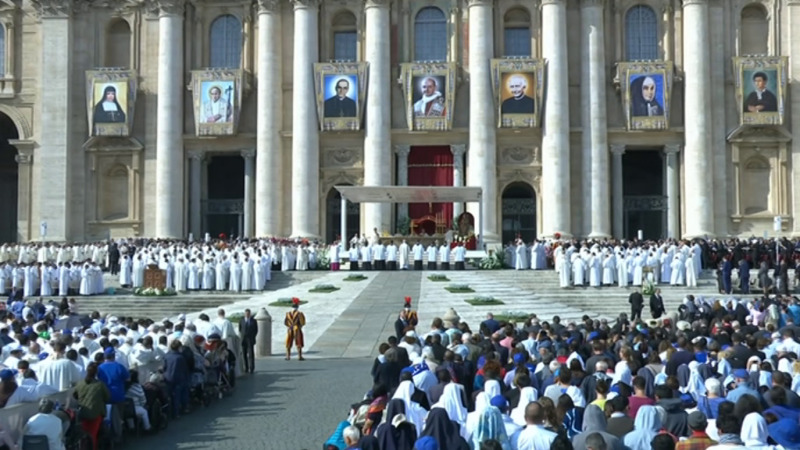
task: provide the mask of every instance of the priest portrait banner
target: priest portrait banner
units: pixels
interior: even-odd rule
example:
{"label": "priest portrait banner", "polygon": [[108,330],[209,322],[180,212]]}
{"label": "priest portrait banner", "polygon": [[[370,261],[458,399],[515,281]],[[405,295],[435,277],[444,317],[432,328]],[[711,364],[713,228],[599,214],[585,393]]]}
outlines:
{"label": "priest portrait banner", "polygon": [[320,127],[321,131],[340,131],[351,130],[356,131],[361,129],[367,82],[367,63],[316,63],[314,67],[317,104]]}
{"label": "priest portrait banner", "polygon": [[630,130],[665,130],[669,128],[670,105],[670,99],[673,80],[673,62],[629,62],[619,63],[627,127]]}
{"label": "priest portrait banner", "polygon": [[491,63],[493,90],[498,108],[498,128],[529,128],[539,126],[540,109],[542,104],[543,82],[543,71],[544,65],[539,61],[532,59],[494,59]]}
{"label": "priest portrait banner", "polygon": [[192,89],[196,132],[197,136],[221,136],[236,135],[241,107],[241,90],[242,80],[241,71],[235,70],[202,70],[192,72],[191,91]]}
{"label": "priest portrait banner", "polygon": [[733,57],[735,86],[738,103],[742,105],[740,116],[742,125],[783,125],[785,106],[785,94],[787,83],[787,57],[760,57]]}
{"label": "priest portrait banner", "polygon": [[455,63],[406,63],[401,66],[401,78],[406,97],[407,122],[410,130],[425,131],[445,131],[451,129],[453,113],[455,89]]}
{"label": "priest portrait banner", "polygon": [[95,70],[86,72],[88,121],[91,136],[99,137],[106,136],[125,137],[131,134],[137,90],[137,78],[134,71],[110,69],[108,70]]}

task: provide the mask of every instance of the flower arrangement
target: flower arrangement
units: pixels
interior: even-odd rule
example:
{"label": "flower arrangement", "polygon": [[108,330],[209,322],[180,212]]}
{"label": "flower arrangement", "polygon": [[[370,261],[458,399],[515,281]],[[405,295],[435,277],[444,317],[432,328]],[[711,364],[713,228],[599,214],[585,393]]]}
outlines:
{"label": "flower arrangement", "polygon": [[153,297],[157,297],[176,296],[177,292],[173,289],[170,288],[166,289],[160,289],[150,287],[152,288],[139,288],[135,289],[133,294],[136,296]]}
{"label": "flower arrangement", "polygon": [[512,322],[524,322],[530,317],[529,313],[521,311],[505,311],[501,313],[494,315],[495,320],[499,321]]}
{"label": "flower arrangement", "polygon": [[299,298],[295,297],[287,298],[289,297],[282,297],[276,301],[269,304],[269,306],[282,307],[290,307],[302,305],[307,303],[307,301],[300,300]]}
{"label": "flower arrangement", "polygon": [[339,288],[334,286],[331,284],[319,284],[310,289],[309,292],[314,293],[328,293],[333,292],[339,290]]}
{"label": "flower arrangement", "polygon": [[368,279],[369,278],[364,275],[360,274],[351,274],[344,278],[344,281],[353,282],[360,281]]}
{"label": "flower arrangement", "polygon": [[450,281],[445,274],[432,274],[428,276],[428,280],[435,282],[441,282]]}
{"label": "flower arrangement", "polygon": [[492,253],[487,256],[481,259],[478,265],[479,269],[484,270],[499,270],[504,268],[504,263],[503,259],[499,257],[497,253]]}
{"label": "flower arrangement", "polygon": [[653,295],[655,292],[655,287],[652,282],[646,279],[645,279],[643,283],[642,290],[642,295],[649,296],[649,295]]}
{"label": "flower arrangement", "polygon": [[465,300],[465,302],[470,304],[474,306],[485,306],[502,305],[505,303],[497,299],[492,296],[475,296],[475,297]]}
{"label": "flower arrangement", "polygon": [[317,256],[318,256],[316,265],[315,270],[322,270],[326,271],[330,270],[330,254],[329,256],[330,247],[324,247],[318,249]]}
{"label": "flower arrangement", "polygon": [[471,293],[475,291],[466,284],[451,284],[444,288],[448,291],[452,293]]}

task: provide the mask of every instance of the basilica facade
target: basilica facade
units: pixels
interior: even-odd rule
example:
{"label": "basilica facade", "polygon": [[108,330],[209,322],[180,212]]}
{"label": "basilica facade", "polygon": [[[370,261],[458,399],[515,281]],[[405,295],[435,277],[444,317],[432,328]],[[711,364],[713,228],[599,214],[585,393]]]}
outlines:
{"label": "basilica facade", "polygon": [[[800,139],[792,138],[800,117],[800,0],[57,0],[0,0],[0,241],[55,240],[79,241],[132,236],[173,237],[215,235],[317,237],[330,242],[340,234],[340,214],[346,215],[348,233],[439,233],[467,212],[483,231],[487,243],[550,236],[674,237],[800,235]],[[349,204],[344,212],[335,185],[391,186],[480,186],[484,204]]]}

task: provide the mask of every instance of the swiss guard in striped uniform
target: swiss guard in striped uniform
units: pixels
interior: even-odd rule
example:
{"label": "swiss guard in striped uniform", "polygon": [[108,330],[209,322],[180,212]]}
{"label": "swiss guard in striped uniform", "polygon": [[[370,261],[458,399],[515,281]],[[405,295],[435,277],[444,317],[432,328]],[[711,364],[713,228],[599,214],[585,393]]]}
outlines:
{"label": "swiss guard in striped uniform", "polygon": [[300,302],[299,298],[293,297],[292,302],[293,306],[291,311],[287,312],[284,323],[287,328],[286,343],[286,360],[290,360],[291,350],[292,344],[294,343],[298,352],[298,360],[303,361],[302,351],[304,344],[304,337],[302,329],[305,325],[306,321],[304,314],[299,311]]}

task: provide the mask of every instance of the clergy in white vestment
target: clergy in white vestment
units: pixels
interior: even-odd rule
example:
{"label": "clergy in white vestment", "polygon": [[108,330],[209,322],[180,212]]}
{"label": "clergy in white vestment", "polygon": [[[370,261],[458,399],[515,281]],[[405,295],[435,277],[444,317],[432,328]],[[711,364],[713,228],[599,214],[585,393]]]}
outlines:
{"label": "clergy in white vestment", "polygon": [[527,260],[528,262],[527,253],[527,248],[525,244],[522,239],[519,239],[516,246],[515,251],[516,255],[515,266],[515,270],[523,270],[527,269]]}
{"label": "clergy in white vestment", "polygon": [[546,252],[543,244],[537,240],[535,240],[531,248],[531,269],[536,270],[542,270],[546,269]]}
{"label": "clergy in white vestment", "polygon": [[397,268],[398,248],[394,242],[395,241],[391,241],[387,247],[386,245],[386,259],[385,257],[386,265],[386,270],[396,270]]}
{"label": "clergy in white vestment", "polygon": [[141,255],[140,255],[133,261],[132,268],[132,277],[133,287],[136,288],[142,287],[144,283],[144,274],[146,266]]}
{"label": "clergy in white vestment", "polygon": [[563,247],[559,246],[554,251],[554,256],[555,272],[560,273],[563,264],[562,259],[564,255],[564,251]]}
{"label": "clergy in white vestment", "polygon": [[615,259],[613,253],[609,253],[605,258],[603,262],[603,271],[602,284],[606,286],[610,286],[614,284],[615,272],[616,274]]}
{"label": "clergy in white vestment", "polygon": [[179,257],[176,262],[174,267],[175,291],[183,292],[187,290],[188,281],[187,276],[187,267],[183,258]]}
{"label": "clergy in white vestment", "polygon": [[166,272],[166,288],[174,288],[174,266],[166,255],[162,260],[159,265],[159,269],[160,269]]}
{"label": "clergy in white vestment", "polygon": [[359,268],[358,261],[359,263],[359,259],[360,253],[357,245],[353,246],[349,249],[349,267],[351,271],[358,270]]}
{"label": "clergy in white vestment", "polygon": [[291,270],[291,263],[289,255],[290,252],[287,246],[283,245],[281,248],[281,271],[284,272]]}
{"label": "clergy in white vestment", "polygon": [[585,283],[585,275],[586,265],[584,261],[579,254],[575,253],[572,257],[572,270],[573,282],[575,286],[583,286]]}
{"label": "clergy in white vestment", "polygon": [[235,257],[230,264],[230,271],[229,290],[233,292],[242,292],[242,266]]}
{"label": "clergy in white vestment", "polygon": [[331,271],[340,271],[340,254],[342,250],[342,246],[337,242],[332,245],[329,250],[330,266]]}
{"label": "clergy in white vestment", "polygon": [[660,276],[662,284],[669,284],[671,277],[671,260],[669,254],[665,252],[661,254],[660,261]]}
{"label": "clergy in white vestment", "polygon": [[201,286],[199,268],[196,260],[192,259],[188,265],[188,273],[187,290],[199,290]]}
{"label": "clergy in white vestment", "polygon": [[459,242],[453,252],[454,254],[455,270],[465,270],[465,263],[466,249],[463,242]]}
{"label": "clergy in white vestment", "polygon": [[670,283],[672,286],[683,285],[685,281],[684,280],[684,272],[685,268],[684,264],[679,255],[676,255],[671,263],[671,274]]}
{"label": "clergy in white vestment", "polygon": [[436,243],[430,245],[427,250],[427,256],[428,260],[427,264],[428,270],[437,270],[437,265],[438,241],[434,242]]}
{"label": "clergy in white vestment", "polygon": [[[572,269],[570,261],[568,257],[565,256],[561,258],[561,265],[559,275],[560,283],[560,287],[564,288],[571,287],[571,282],[570,278],[572,274]],[[582,260],[578,257],[578,262],[579,260],[582,264]]]}
{"label": "clergy in white vestment", "polygon": [[226,256],[223,255],[221,261],[217,263],[215,268],[216,272],[215,282],[217,291],[222,291],[226,290],[228,280],[230,264]]}
{"label": "clergy in white vestment", "polygon": [[686,269],[685,274],[685,281],[687,287],[697,287],[697,273],[695,265],[696,258],[690,257],[686,259],[685,266]]}
{"label": "clergy in white vestment", "polygon": [[55,342],[53,345],[53,354],[43,361],[40,362],[37,367],[37,373],[38,377],[41,382],[52,386],[60,391],[64,391],[73,387],[81,380],[81,373],[73,363],[65,357],[66,347],[62,342]]}
{"label": "clergy in white vestment", "polygon": [[249,256],[246,256],[241,265],[241,291],[249,291],[253,290],[253,263]]}
{"label": "clergy in white vestment", "polygon": [[627,287],[629,282],[628,270],[628,266],[624,257],[624,253],[620,253],[617,257],[617,266],[616,264],[617,272],[617,282],[619,287]]}
{"label": "clergy in white vestment", "polygon": [[40,296],[52,296],[51,275],[50,268],[46,266],[42,266],[41,269],[40,294]]}
{"label": "clergy in white vestment", "polygon": [[640,253],[634,258],[633,263],[633,286],[641,286],[643,283],[643,276],[644,272],[645,260],[644,256]]}
{"label": "clergy in white vestment", "polygon": [[448,244],[444,243],[439,247],[439,257],[441,264],[441,268],[444,270],[449,270],[450,260],[450,248]]}
{"label": "clergy in white vestment", "polygon": [[651,271],[647,274],[647,278],[651,283],[658,284],[659,282],[659,260],[654,253],[650,253],[646,261],[646,265]]}
{"label": "clergy in white vestment", "polygon": [[398,265],[401,270],[407,270],[409,267],[409,263],[410,249],[406,241],[404,239],[398,249]]}
{"label": "clergy in white vestment", "polygon": [[91,285],[92,281],[92,277],[91,268],[89,264],[85,264],[81,270],[81,279],[79,291],[79,294],[84,296],[92,294],[92,287]]}
{"label": "clergy in white vestment", "polygon": [[421,243],[419,241],[412,247],[413,266],[413,270],[422,270],[423,268],[424,249]]}
{"label": "clergy in white vestment", "polygon": [[589,259],[588,265],[589,275],[589,285],[592,287],[600,287],[602,279],[602,272],[601,257],[593,252]]}
{"label": "clergy in white vestment", "polygon": [[362,270],[373,270],[372,263],[372,253],[369,246],[363,244],[360,248],[360,253],[362,265]]}
{"label": "clergy in white vestment", "polygon": [[214,290],[215,286],[215,267],[213,261],[213,259],[209,259],[203,266],[203,271],[202,290]]}
{"label": "clergy in white vestment", "polygon": [[34,296],[36,292],[39,287],[39,262],[27,267],[25,274],[24,289],[24,296],[27,297]]}
{"label": "clergy in white vestment", "polygon": [[132,269],[131,260],[128,255],[123,255],[120,262],[120,272],[119,277],[120,285],[124,287],[129,287],[132,283]]}
{"label": "clergy in white vestment", "polygon": [[259,291],[263,290],[265,285],[264,272],[264,263],[259,259],[254,262],[253,267],[253,281],[252,290]]}

